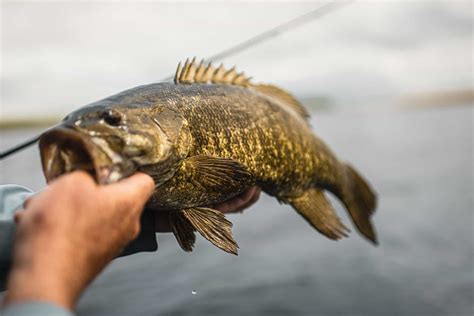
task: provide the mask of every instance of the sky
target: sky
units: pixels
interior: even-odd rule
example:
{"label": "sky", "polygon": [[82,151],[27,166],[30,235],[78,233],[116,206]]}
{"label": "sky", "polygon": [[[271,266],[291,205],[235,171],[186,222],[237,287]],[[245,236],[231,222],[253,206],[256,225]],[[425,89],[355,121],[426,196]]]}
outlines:
{"label": "sky", "polygon": [[[75,1],[1,1],[1,97],[0,120],[55,116],[63,116],[76,108],[134,86],[159,81],[173,73],[178,62],[192,56],[207,57],[261,32],[309,11],[327,2],[189,2]],[[273,83],[287,89],[299,97],[325,96],[339,103],[355,106],[375,99],[381,105],[394,97],[429,92],[473,88],[473,3],[469,1],[356,1],[328,15],[223,61],[228,67],[235,65],[252,77],[255,82]]]}

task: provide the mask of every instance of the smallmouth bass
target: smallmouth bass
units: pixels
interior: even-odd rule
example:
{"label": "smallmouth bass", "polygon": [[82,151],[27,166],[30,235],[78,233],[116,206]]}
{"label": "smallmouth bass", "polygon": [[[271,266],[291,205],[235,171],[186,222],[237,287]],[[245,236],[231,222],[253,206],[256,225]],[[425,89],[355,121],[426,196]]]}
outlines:
{"label": "smallmouth bass", "polygon": [[231,224],[222,213],[207,206],[227,200],[258,184],[266,193],[277,198],[282,203],[289,204],[319,232],[334,240],[347,236],[348,230],[337,216],[324,191],[330,191],[342,201],[356,227],[364,237],[376,244],[377,240],[371,219],[376,207],[376,196],[371,187],[354,168],[338,159],[324,142],[315,136],[308,121],[309,115],[303,106],[289,93],[272,85],[252,84],[244,74],[220,67],[216,69],[211,65],[197,64],[193,61],[185,63],[183,69],[179,64],[173,83],[155,83],[130,89],[83,107],[69,114],[58,127],[44,133],[39,140],[43,170],[48,181],[73,170],[86,170],[101,184],[112,183],[139,171],[147,173],[155,180],[156,188],[146,207],[158,211],[170,211],[169,219],[178,243],[186,251],[193,251],[196,231],[216,246],[229,253],[237,254],[238,246],[232,235]]}

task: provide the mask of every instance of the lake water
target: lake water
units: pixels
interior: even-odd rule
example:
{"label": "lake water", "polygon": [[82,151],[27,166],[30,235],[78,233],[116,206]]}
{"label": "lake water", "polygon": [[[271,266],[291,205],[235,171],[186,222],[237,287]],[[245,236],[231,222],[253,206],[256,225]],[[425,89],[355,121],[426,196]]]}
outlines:
{"label": "lake water", "polygon": [[[272,198],[264,195],[259,202],[241,215],[228,216],[234,223],[234,235],[241,248],[238,257],[223,253],[199,237],[194,252],[190,254],[181,251],[173,236],[168,234],[158,234],[159,250],[155,253],[139,254],[115,260],[93,284],[80,300],[78,315],[359,315],[472,315],[474,298],[473,199],[473,107],[466,106],[415,111],[383,111],[367,113],[318,113],[313,115],[313,126],[317,133],[330,144],[338,156],[351,162],[369,179],[379,193],[379,207],[374,219],[380,241],[380,247],[373,247],[362,239],[353,229],[350,238],[338,242],[330,241],[315,231],[289,207],[280,205]],[[1,162],[1,182],[22,184],[37,189],[44,186],[36,147]],[[34,130],[2,131],[1,144],[2,149],[33,134]],[[340,204],[333,201],[344,222],[350,224]]]}

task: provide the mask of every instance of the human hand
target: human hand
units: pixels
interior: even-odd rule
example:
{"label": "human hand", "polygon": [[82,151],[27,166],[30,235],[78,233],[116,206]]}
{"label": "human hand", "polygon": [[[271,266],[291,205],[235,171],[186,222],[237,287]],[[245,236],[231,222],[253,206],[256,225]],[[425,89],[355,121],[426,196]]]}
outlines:
{"label": "human hand", "polygon": [[[237,196],[228,200],[215,205],[209,206],[224,213],[232,213],[241,212],[255,203],[259,198],[261,191],[260,187],[254,186],[248,190]],[[171,225],[169,221],[169,212],[157,212],[155,215],[155,228],[157,232],[172,232]]]}
{"label": "human hand", "polygon": [[60,177],[54,181],[42,192],[27,202],[23,211],[16,215],[17,228],[12,267],[8,285],[9,290],[5,299],[5,305],[27,301],[46,301],[72,310],[81,293],[102,269],[132,240],[138,235],[140,228],[140,216],[144,205],[154,189],[153,180],[145,174],[136,174],[117,183],[105,186],[98,186],[90,176],[83,172],[74,172]]}

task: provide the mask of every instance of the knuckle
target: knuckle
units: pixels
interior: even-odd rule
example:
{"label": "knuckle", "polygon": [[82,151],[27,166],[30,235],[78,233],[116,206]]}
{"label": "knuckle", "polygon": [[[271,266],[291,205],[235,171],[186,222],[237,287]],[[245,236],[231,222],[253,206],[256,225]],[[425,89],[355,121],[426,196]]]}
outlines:
{"label": "knuckle", "polygon": [[144,173],[140,172],[136,174],[135,177],[139,177],[142,186],[144,190],[152,192],[155,186],[154,180],[148,175]]}
{"label": "knuckle", "polygon": [[14,220],[15,224],[17,224],[18,225],[21,221],[23,217],[24,213],[24,211],[19,211],[21,212],[17,212],[14,216]]}
{"label": "knuckle", "polygon": [[24,209],[28,208],[29,204],[30,206],[34,198],[32,197],[30,197],[26,199],[23,204],[23,209]]}
{"label": "knuckle", "polygon": [[95,183],[93,178],[88,174],[84,171],[74,171],[70,173],[63,176],[61,185],[77,188],[80,184],[81,187],[90,187],[95,186]]}
{"label": "knuckle", "polygon": [[80,170],[79,170],[71,173],[71,180],[74,181],[79,181],[85,184],[89,184],[90,185],[95,184],[95,182],[91,175],[90,176],[87,172]]}
{"label": "knuckle", "polygon": [[54,220],[50,213],[42,210],[39,210],[31,213],[31,222],[34,226],[41,227],[49,227],[53,225]]}

